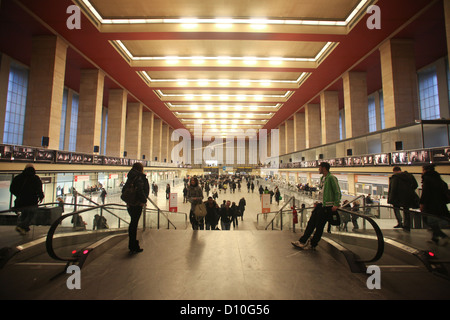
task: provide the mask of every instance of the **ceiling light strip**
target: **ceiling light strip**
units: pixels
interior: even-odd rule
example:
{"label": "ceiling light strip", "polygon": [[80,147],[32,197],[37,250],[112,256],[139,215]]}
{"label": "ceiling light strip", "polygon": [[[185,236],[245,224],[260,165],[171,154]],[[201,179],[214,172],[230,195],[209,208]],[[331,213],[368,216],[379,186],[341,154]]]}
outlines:
{"label": "ceiling light strip", "polygon": [[192,98],[197,97],[202,97],[207,96],[212,98],[213,97],[238,97],[265,98],[286,98],[293,93],[291,92],[293,91],[288,91],[283,95],[262,95],[254,94],[256,95],[240,94],[167,94],[163,93],[160,89],[155,91],[162,97],[188,97]]}
{"label": "ceiling light strip", "polygon": [[282,106],[281,102],[275,105],[244,105],[234,104],[230,105],[222,104],[174,104],[170,102],[169,102],[165,104],[170,108],[189,108],[193,107],[206,108],[222,108],[220,109],[226,108],[230,109],[243,108],[271,108],[276,109]]}
{"label": "ceiling light strip", "polygon": [[89,0],[81,0],[85,7],[85,8],[89,10],[101,24],[108,24],[112,25],[125,24],[177,24],[187,25],[208,24],[213,24],[220,28],[227,27],[237,24],[242,24],[260,28],[266,25],[297,25],[320,26],[339,26],[346,27],[358,13],[366,4],[369,0],[361,0],[355,8],[344,21],[338,20],[311,20],[289,19],[259,19],[251,18],[247,19],[231,18],[165,18],[161,19],[151,18],[121,19],[104,19],[94,7]]}
{"label": "ceiling light strip", "polygon": [[306,72],[304,72],[295,80],[276,80],[270,79],[256,80],[238,79],[240,80],[234,79],[152,79],[146,70],[141,72],[148,81],[153,82],[174,82],[181,83],[184,85],[194,82],[200,85],[203,83],[207,85],[210,83],[216,83],[224,85],[228,85],[231,83],[238,83],[241,85],[249,86],[251,84],[269,85],[273,83],[290,84],[297,84],[304,78],[309,74]]}

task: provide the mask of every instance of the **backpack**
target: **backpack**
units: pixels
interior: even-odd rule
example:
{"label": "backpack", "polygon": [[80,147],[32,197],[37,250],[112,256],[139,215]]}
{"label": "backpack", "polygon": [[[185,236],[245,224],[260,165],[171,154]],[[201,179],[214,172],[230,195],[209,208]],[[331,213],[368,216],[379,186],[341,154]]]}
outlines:
{"label": "backpack", "polygon": [[138,205],[139,203],[137,199],[137,188],[135,185],[135,183],[138,177],[137,177],[130,183],[125,185],[122,190],[121,199],[128,205]]}

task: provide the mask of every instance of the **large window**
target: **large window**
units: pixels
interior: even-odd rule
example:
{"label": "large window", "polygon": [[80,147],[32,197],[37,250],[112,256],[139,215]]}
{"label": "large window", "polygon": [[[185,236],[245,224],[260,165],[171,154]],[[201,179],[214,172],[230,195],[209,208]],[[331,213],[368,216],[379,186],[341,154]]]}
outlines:
{"label": "large window", "polygon": [[70,126],[69,147],[69,151],[74,152],[76,151],[77,131],[78,113],[79,95],[75,93],[73,93],[72,100],[71,117]]}
{"label": "large window", "polygon": [[385,117],[384,104],[384,100],[383,91],[381,91],[379,92],[380,104],[380,110],[381,130],[385,129]]}
{"label": "large window", "polygon": [[61,116],[60,138],[59,143],[59,150],[64,150],[65,139],[66,119],[67,110],[68,94],[68,89],[64,88],[63,94],[63,98]]}
{"label": "large window", "polygon": [[368,99],[368,112],[369,128],[369,132],[372,132],[377,131],[376,111],[376,107],[375,98],[372,96],[371,95]]}
{"label": "large window", "polygon": [[340,140],[346,139],[345,138],[345,121],[344,119],[345,115],[344,110],[340,110],[342,111],[339,111],[339,130]]}
{"label": "large window", "polygon": [[3,141],[4,144],[22,145],[23,141],[23,136],[27,95],[28,81],[28,70],[24,67],[22,67],[13,63],[10,67],[7,100]]}
{"label": "large window", "polygon": [[438,89],[437,74],[436,69],[434,66],[418,73],[419,88],[420,106],[421,119],[425,120],[440,119],[440,109],[439,102]]}

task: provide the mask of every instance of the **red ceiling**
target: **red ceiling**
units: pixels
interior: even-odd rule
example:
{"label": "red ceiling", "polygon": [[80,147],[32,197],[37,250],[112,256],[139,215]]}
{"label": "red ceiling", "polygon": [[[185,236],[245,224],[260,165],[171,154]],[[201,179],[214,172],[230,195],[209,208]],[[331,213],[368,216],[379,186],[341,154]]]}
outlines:
{"label": "red ceiling", "polygon": [[[22,8],[12,1],[1,1],[0,24],[0,50],[29,66],[30,61],[32,36],[36,35],[57,33],[67,40],[76,50],[69,48],[67,58],[66,85],[77,91],[79,87],[80,69],[99,67],[109,75],[105,80],[105,104],[107,107],[107,89],[118,87],[117,82],[174,128],[182,127],[181,123],[166,107],[107,41],[113,39],[241,39],[292,41],[336,41],[340,43],[332,53],[296,92],[277,114],[267,123],[266,128],[275,128],[308,102],[318,103],[317,95],[325,89],[342,91],[341,75],[348,70],[366,71],[368,76],[368,94],[381,89],[381,72],[377,47],[388,37],[395,33],[394,37],[414,39],[416,43],[416,59],[418,68],[447,55],[445,28],[442,0],[437,1],[421,0],[380,0],[377,4],[381,9],[381,30],[368,30],[365,18],[346,36],[312,35],[304,34],[234,33],[141,33],[118,34],[112,33],[102,34],[83,16],[80,30],[69,30],[66,26],[66,21],[69,16],[66,12],[67,7],[73,3],[69,0],[18,0],[26,9]],[[430,3],[431,7],[414,20],[408,21]],[[285,71],[313,71],[302,69],[281,69]],[[25,10],[42,20],[42,24]],[[149,68],[149,70],[161,70],[165,68]],[[341,108],[343,104],[341,91]]]}

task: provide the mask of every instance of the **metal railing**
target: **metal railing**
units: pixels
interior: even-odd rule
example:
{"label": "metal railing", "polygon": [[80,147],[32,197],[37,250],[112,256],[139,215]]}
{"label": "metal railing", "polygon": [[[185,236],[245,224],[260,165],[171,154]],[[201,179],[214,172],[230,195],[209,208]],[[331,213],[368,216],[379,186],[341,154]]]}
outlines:
{"label": "metal railing", "polygon": [[[354,260],[358,263],[369,263],[377,261],[382,257],[384,250],[384,237],[382,232],[378,224],[374,221],[373,216],[353,211],[340,207],[337,212],[350,215],[354,217],[362,218],[364,222],[368,222],[373,227],[374,233],[376,237],[376,241],[377,247],[373,256],[367,259],[362,259],[358,258]],[[292,214],[292,208],[300,209],[295,205],[295,197],[293,196],[278,210],[273,212],[265,213],[259,213],[257,216],[257,222],[260,215],[274,214],[273,218],[267,224],[264,229],[267,230],[270,228],[274,231],[274,222],[279,219],[280,230],[283,230],[283,218],[284,214]],[[301,216],[300,221],[303,221],[304,217],[303,215],[305,211],[310,210],[315,208],[313,207],[307,207],[305,208],[301,208]],[[346,204],[350,205],[365,196],[362,195],[353,199]],[[288,204],[291,204],[291,209],[285,209]],[[366,207],[363,201],[363,213]],[[295,233],[295,224],[293,224],[294,228]],[[365,223],[364,228],[365,230]]]}
{"label": "metal railing", "polygon": [[[54,221],[51,225],[48,231],[45,244],[46,244],[46,250],[50,257],[56,260],[69,262],[68,263],[77,261],[80,259],[75,254],[75,252],[72,252],[72,256],[66,256],[62,257],[56,253],[54,246],[54,242],[55,234],[57,229],[62,223],[65,219],[79,215],[88,212],[95,210],[102,209],[106,209],[110,213],[121,221],[128,224],[130,223],[107,209],[107,207],[116,207],[121,208],[125,211],[126,205],[114,204],[103,204],[105,205],[89,206],[87,208],[71,212],[63,215]],[[97,232],[92,231],[86,231],[86,233],[78,233],[78,235],[84,234],[87,235],[92,235],[100,232],[104,234],[108,233],[117,232],[122,232],[124,233],[128,230],[124,228],[116,228],[112,229],[107,229],[105,233],[105,229],[97,230]],[[68,236],[69,237],[73,236],[73,234],[69,233]]]}

